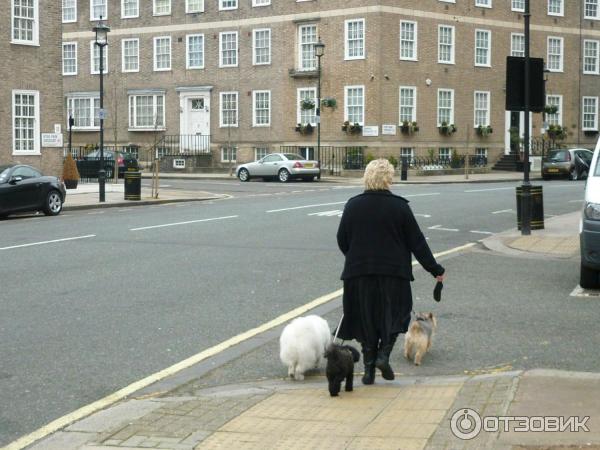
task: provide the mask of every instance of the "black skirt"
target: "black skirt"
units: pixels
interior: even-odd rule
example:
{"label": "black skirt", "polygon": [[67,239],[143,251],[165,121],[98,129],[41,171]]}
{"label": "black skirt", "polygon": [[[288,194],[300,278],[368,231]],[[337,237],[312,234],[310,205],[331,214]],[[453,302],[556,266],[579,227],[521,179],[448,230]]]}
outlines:
{"label": "black skirt", "polygon": [[402,278],[378,275],[369,275],[344,280],[343,307],[344,317],[337,337],[343,340],[355,339],[364,344],[376,346],[380,339],[384,344],[393,335],[406,332],[410,323],[412,307],[412,295],[410,281]]}

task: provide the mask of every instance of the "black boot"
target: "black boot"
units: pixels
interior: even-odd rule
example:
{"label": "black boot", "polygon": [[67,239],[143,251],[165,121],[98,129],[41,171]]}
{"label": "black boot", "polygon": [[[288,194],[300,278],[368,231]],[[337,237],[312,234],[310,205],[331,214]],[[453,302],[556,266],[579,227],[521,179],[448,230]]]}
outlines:
{"label": "black boot", "polygon": [[370,347],[362,346],[363,359],[364,367],[364,374],[362,378],[362,383],[366,385],[374,384],[375,376],[375,369],[376,351],[374,347]]}
{"label": "black boot", "polygon": [[383,342],[380,344],[377,356],[375,365],[382,372],[382,377],[386,380],[395,380],[394,372],[389,363],[389,358],[397,338],[397,334],[390,337],[388,342],[384,344]]}

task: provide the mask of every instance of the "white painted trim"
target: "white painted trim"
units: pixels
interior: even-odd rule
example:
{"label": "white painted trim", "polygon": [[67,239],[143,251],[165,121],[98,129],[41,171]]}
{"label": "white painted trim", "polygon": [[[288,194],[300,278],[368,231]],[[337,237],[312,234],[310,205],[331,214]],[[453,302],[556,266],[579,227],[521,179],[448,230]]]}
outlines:
{"label": "white painted trim", "polygon": [[[157,72],[168,71],[172,71],[172,41],[171,36],[164,35],[166,36],[157,36],[153,38],[153,71]],[[169,64],[168,68],[157,68],[157,40],[164,40],[168,38],[169,46]]]}
{"label": "white painted trim", "polygon": [[476,128],[480,125],[476,121],[476,100],[477,94],[486,94],[487,98],[487,119],[485,124],[480,124],[483,126],[490,126],[491,118],[491,91],[482,91],[476,90],[473,94],[473,127]]}
{"label": "white painted trim", "polygon": [[[139,38],[127,38],[121,40],[121,57],[122,67],[121,69],[122,73],[135,73],[140,71],[140,59],[139,55],[140,51],[140,42]],[[137,41],[137,69],[125,69],[125,43],[133,41]]]}
{"label": "white painted trim", "polygon": [[[11,122],[12,136],[12,156],[23,155],[41,155],[40,138],[40,112],[41,108],[39,91],[35,90],[12,90],[11,98],[12,108]],[[15,133],[15,126],[14,128],[16,112],[15,97],[16,94],[29,95],[33,95],[35,103],[34,120],[34,147],[33,151],[19,151],[15,149],[16,138]]]}
{"label": "white painted trim", "polygon": [[[89,0],[89,5],[90,21],[91,21],[95,22],[100,20],[100,17],[97,17],[93,16],[94,8],[93,9],[93,4],[94,0]],[[105,15],[102,16],[102,20],[107,20],[108,18],[108,6],[109,0],[104,0],[105,4]]]}
{"label": "white painted trim", "polygon": [[[238,31],[224,31],[219,33],[219,68],[223,68],[238,67],[239,63],[239,35]],[[235,49],[236,55],[235,64],[223,64],[223,35],[235,35],[235,44],[236,48]]]}
{"label": "white painted trim", "polygon": [[447,88],[438,88],[437,92],[436,101],[436,119],[437,127],[441,127],[441,123],[439,120],[440,99],[439,95],[441,91],[447,92],[451,92],[451,100],[450,117],[448,125],[454,124],[455,96],[455,90]]}
{"label": "white painted trim", "polygon": [[73,0],[75,11],[75,19],[71,20],[65,20],[64,17],[64,5],[61,12],[61,17],[62,23],[76,23],[78,19],[78,9],[77,0]]}
{"label": "white painted trim", "polygon": [[550,12],[550,1],[552,0],[548,0],[547,8],[547,12],[548,16],[562,17],[564,16],[565,2],[564,0],[560,0],[560,10],[558,13],[552,12]]}
{"label": "white painted trim", "polygon": [[[598,96],[582,96],[581,105],[581,115],[582,131],[598,130],[598,116],[599,110],[598,112],[599,107]],[[584,122],[584,99],[594,99],[595,103],[594,123],[593,127],[585,127]]]}
{"label": "white painted trim", "polygon": [[[271,111],[272,99],[270,90],[253,90],[252,93],[252,121],[253,127],[271,127]],[[257,124],[256,119],[256,94],[263,94],[268,93],[269,102],[268,111],[268,124]]]}
{"label": "white painted trim", "polygon": [[[301,108],[300,103],[302,99],[301,95],[301,91],[309,91],[313,92],[313,97],[315,101],[315,108],[318,106],[316,105],[317,99],[317,87],[297,87],[297,93],[296,97],[297,101],[297,117],[296,122],[297,124],[301,123]],[[309,123],[313,126],[317,126],[316,122]],[[316,110],[315,112],[312,117],[316,117]]]}
{"label": "white painted trim", "polygon": [[[63,42],[62,45],[62,75],[65,76],[73,76],[77,75],[78,71],[78,42],[74,41],[70,42]],[[64,47],[67,45],[74,45],[75,47],[75,71],[73,72],[66,73],[64,70]]]}
{"label": "white painted trim", "polygon": [[[582,51],[582,70],[583,74],[600,75],[600,40],[584,39],[581,51]],[[596,43],[596,71],[585,71],[585,44],[588,42],[592,42]]]}
{"label": "white painted trim", "polygon": [[[188,34],[185,38],[185,46],[186,70],[200,70],[205,68],[205,41],[204,34]],[[189,40],[194,37],[202,37],[202,66],[190,66],[190,52],[189,54],[190,45]]]}
{"label": "white painted trim", "polygon": [[[440,64],[446,64],[455,65],[456,38],[456,33],[455,26],[451,25],[443,24],[438,24],[437,45],[437,62]],[[450,61],[444,61],[440,60],[440,49],[441,41],[440,43],[441,31],[442,28],[447,28],[451,30],[451,39],[452,37],[451,48]]]}
{"label": "white painted trim", "polygon": [[[350,85],[348,86],[344,86],[344,121],[349,121],[348,116],[348,91],[351,89],[362,89],[362,121],[357,122],[363,127],[365,123],[366,110],[365,106],[366,102],[366,90],[364,85]],[[350,123],[356,123],[355,121]]]}
{"label": "white painted trim", "polygon": [[[94,41],[90,41],[90,74],[95,75],[100,73],[100,71],[94,69],[94,59],[95,61],[94,53],[96,46]],[[105,60],[106,64],[104,64],[103,70],[103,74],[107,74],[109,69],[108,45],[103,48],[103,56]],[[99,53],[99,47],[98,50]],[[100,61],[99,64],[100,66]]]}
{"label": "white painted trim", "polygon": [[[366,59],[366,22],[364,18],[354,18],[345,20],[344,25],[344,60],[361,60]],[[362,22],[362,32],[363,30],[362,42],[363,54],[359,56],[349,56],[349,24],[353,22]]]}
{"label": "white painted trim", "polygon": [[238,9],[239,5],[239,4],[238,0],[234,0],[235,2],[235,6],[224,7],[223,4],[224,1],[230,1],[228,0],[218,0],[218,10],[221,11],[229,11]]}
{"label": "white painted trim", "polygon": [[[229,128],[227,127],[235,128],[239,128],[239,110],[240,106],[239,101],[239,91],[224,91],[219,93],[219,124],[220,128]],[[236,121],[235,125],[228,125],[223,123],[223,95],[227,94],[235,94],[236,98]]]}
{"label": "white painted trim", "polygon": [[[491,67],[492,55],[492,47],[493,49],[492,40],[492,34],[491,30],[481,29],[475,29],[474,34],[474,66],[477,67],[487,67],[487,68]],[[487,34],[488,38],[487,57],[487,63],[483,64],[477,62],[477,45],[476,47],[477,39],[477,32],[482,32]]]}
{"label": "white painted trim", "polygon": [[157,0],[153,0],[153,16],[167,16],[171,15],[172,9],[172,4],[171,0],[168,0],[169,4],[168,12],[159,12],[161,13],[156,12],[157,3],[156,5]]}
{"label": "white painted trim", "polygon": [[189,4],[190,0],[185,0],[185,10],[186,14],[190,14],[203,13],[205,10],[205,5],[204,0],[201,0],[202,3],[201,8],[200,10],[190,10]]}
{"label": "white painted trim", "polygon": [[[253,65],[270,65],[272,61],[272,32],[270,28],[261,28],[257,29],[252,29],[252,55]],[[268,31],[268,40],[269,46],[268,44],[269,54],[269,62],[262,62],[258,63],[256,60],[256,34],[259,32],[263,32]]]}
{"label": "white painted trim", "polygon": [[417,86],[399,86],[398,93],[398,122],[399,126],[403,124],[403,121],[400,115],[401,113],[401,93],[402,89],[409,89],[413,91],[413,97],[414,101],[413,106],[413,111],[411,121],[417,121]]}
{"label": "white painted trim", "polygon": [[[418,22],[414,21],[405,20],[401,20],[399,23],[399,59],[405,61],[418,61]],[[401,50],[402,35],[401,32],[403,23],[408,23],[414,25],[414,57],[410,58],[402,57]]]}
{"label": "white painted trim", "polygon": [[39,31],[40,25],[39,4],[39,0],[34,0],[34,15],[33,19],[32,40],[22,40],[14,38],[14,10],[15,12],[14,4],[14,0],[11,0],[11,16],[10,39],[10,44],[33,46],[39,46]]}
{"label": "white painted trim", "polygon": [[137,14],[128,16],[124,15],[125,8],[124,5],[125,0],[121,0],[121,18],[124,19],[138,18],[140,13],[140,9],[139,0],[134,0],[137,4]]}
{"label": "white painted trim", "polygon": [[564,45],[564,38],[560,36],[547,36],[547,56],[546,61],[549,62],[550,58],[550,39],[560,40],[560,64],[558,69],[551,69],[548,65],[547,67],[549,71],[555,73],[559,73],[564,71],[564,62],[565,58]]}

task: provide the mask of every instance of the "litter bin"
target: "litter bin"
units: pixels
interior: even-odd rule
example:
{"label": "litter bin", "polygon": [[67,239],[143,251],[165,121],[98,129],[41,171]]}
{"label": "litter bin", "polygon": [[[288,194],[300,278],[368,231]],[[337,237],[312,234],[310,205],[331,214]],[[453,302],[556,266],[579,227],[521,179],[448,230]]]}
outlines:
{"label": "litter bin", "polygon": [[[532,186],[530,188],[531,221],[531,230],[537,230],[544,229],[543,193],[542,186]],[[517,208],[517,221],[518,229],[521,230],[522,220],[521,213],[522,186],[516,186]]]}
{"label": "litter bin", "polygon": [[141,200],[141,171],[125,171],[124,174],[124,200]]}

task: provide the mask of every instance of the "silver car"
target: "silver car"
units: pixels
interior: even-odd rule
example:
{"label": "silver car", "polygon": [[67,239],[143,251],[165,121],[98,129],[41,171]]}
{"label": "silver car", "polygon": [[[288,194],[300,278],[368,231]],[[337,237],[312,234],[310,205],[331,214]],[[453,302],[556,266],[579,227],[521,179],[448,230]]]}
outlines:
{"label": "silver car", "polygon": [[281,182],[287,182],[293,178],[300,178],[306,181],[312,181],[315,177],[320,175],[320,169],[318,161],[308,160],[299,155],[290,153],[271,153],[257,161],[240,165],[236,168],[236,174],[240,181],[246,182],[253,178],[276,178]]}

